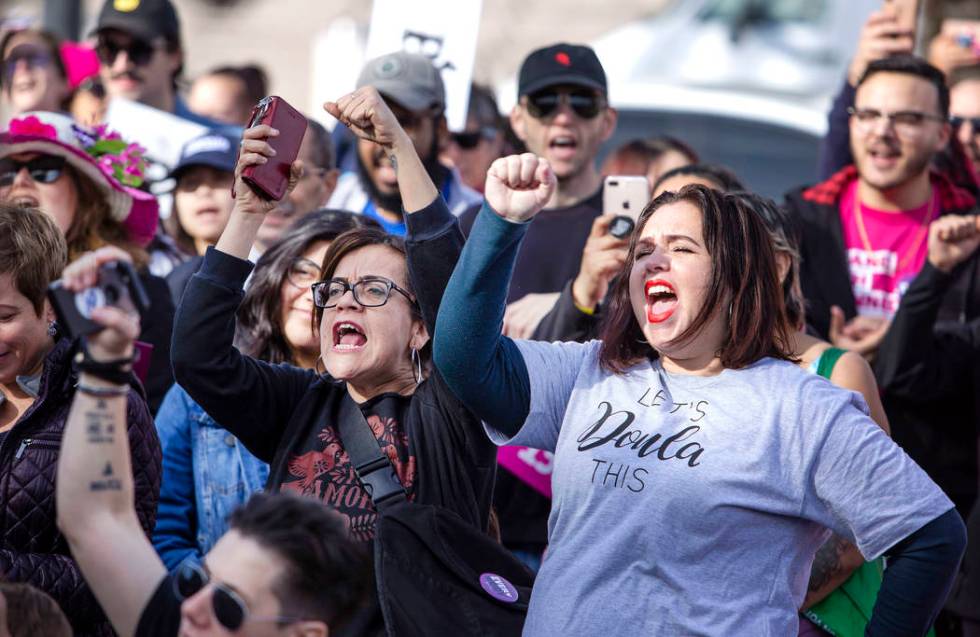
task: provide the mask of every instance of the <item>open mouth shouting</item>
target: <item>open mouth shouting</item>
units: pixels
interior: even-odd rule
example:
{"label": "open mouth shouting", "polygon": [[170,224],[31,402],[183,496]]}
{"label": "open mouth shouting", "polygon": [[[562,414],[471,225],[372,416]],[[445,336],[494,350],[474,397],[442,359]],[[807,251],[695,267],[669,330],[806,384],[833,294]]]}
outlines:
{"label": "open mouth shouting", "polygon": [[873,165],[880,169],[887,169],[893,167],[902,156],[901,150],[896,145],[884,143],[879,143],[868,148],[868,155]]}
{"label": "open mouth shouting", "polygon": [[674,312],[677,306],[677,296],[674,287],[667,281],[660,279],[655,279],[646,282],[645,286],[647,319],[649,323],[657,324],[668,320]]}
{"label": "open mouth shouting", "polygon": [[356,323],[349,321],[337,321],[333,327],[333,350],[337,352],[350,352],[362,350],[367,342],[367,338],[364,329]]}
{"label": "open mouth shouting", "polygon": [[551,155],[556,158],[561,159],[569,159],[575,155],[578,146],[578,142],[574,136],[565,134],[552,136],[549,141],[548,146]]}

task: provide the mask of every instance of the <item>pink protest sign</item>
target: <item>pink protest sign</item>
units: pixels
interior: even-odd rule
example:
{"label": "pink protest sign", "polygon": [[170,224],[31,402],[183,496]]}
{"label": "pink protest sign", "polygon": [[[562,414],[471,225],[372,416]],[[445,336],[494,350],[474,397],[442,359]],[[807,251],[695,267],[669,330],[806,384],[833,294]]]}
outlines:
{"label": "pink protest sign", "polygon": [[503,467],[546,497],[552,498],[551,477],[553,469],[553,454],[546,451],[520,446],[506,446],[498,448],[498,464]]}

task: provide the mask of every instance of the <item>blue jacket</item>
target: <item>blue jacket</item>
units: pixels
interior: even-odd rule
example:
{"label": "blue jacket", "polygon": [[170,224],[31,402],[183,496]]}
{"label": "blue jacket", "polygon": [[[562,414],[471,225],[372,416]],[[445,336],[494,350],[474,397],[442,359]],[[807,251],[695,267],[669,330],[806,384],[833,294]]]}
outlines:
{"label": "blue jacket", "polygon": [[262,489],[268,476],[268,466],[249,453],[238,439],[221,427],[178,385],[174,385],[167,394],[156,417],[156,425],[163,453],[163,477],[153,543],[156,550],[168,569],[172,570],[188,557],[200,558],[207,553],[227,529],[226,519],[232,511],[247,500],[252,493]]}

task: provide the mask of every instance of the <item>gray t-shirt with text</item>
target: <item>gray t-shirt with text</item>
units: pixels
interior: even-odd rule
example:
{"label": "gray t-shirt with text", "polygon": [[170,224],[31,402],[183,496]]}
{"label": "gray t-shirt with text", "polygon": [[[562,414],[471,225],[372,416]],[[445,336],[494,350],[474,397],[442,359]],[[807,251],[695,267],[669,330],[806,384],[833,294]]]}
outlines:
{"label": "gray t-shirt with text", "polygon": [[863,399],[787,362],[766,358],[748,367],[705,377],[665,373],[659,362],[646,362],[619,376],[604,371],[598,365],[599,344],[518,342],[531,380],[530,414],[517,436],[510,440],[491,430],[495,442],[530,446],[554,452],[553,507],[549,522],[549,548],[534,588],[524,636],[743,635],[784,637],[797,634],[797,610],[804,598],[814,554],[832,531],[854,542],[869,561],[954,506],[949,499],[869,417]]}

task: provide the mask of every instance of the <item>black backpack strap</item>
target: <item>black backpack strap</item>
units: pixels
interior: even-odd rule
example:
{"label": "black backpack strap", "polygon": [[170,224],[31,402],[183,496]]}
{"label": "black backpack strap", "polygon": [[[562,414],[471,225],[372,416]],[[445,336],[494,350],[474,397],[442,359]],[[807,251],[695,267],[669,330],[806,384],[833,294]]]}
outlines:
{"label": "black backpack strap", "polygon": [[356,474],[378,509],[405,500],[406,492],[389,457],[382,452],[371,428],[360,409],[346,392],[341,400],[338,428],[339,437],[350,458]]}

